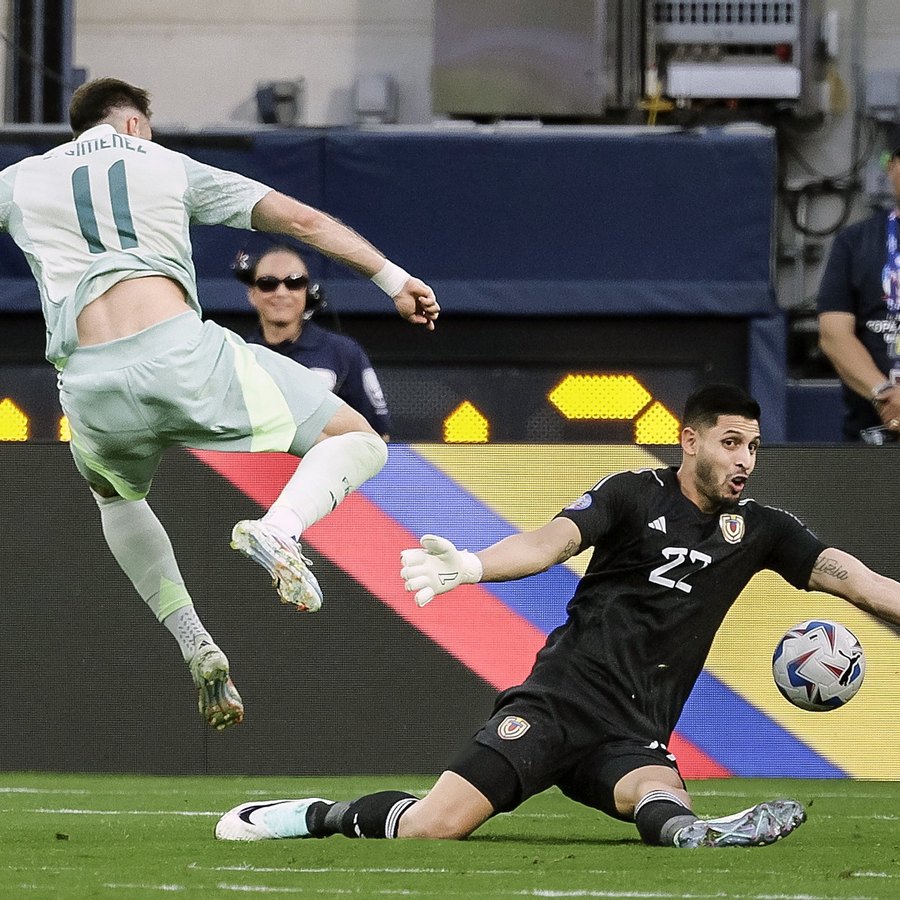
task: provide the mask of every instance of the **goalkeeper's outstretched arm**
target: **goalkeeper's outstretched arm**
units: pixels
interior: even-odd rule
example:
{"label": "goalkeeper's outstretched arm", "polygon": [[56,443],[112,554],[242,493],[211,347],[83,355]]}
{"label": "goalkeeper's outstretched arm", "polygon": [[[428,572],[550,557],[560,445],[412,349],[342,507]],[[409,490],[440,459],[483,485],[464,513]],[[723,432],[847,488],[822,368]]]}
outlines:
{"label": "goalkeeper's outstretched arm", "polygon": [[424,535],[420,541],[421,549],[404,550],[401,554],[401,572],[407,591],[415,592],[416,604],[423,606],[436,596],[461,585],[487,581],[505,581],[517,579],[541,572],[579,552],[581,544],[581,535],[577,525],[568,518],[558,518],[539,529],[510,536],[477,553],[459,549],[448,539],[434,535]]}
{"label": "goalkeeper's outstretched arm", "polygon": [[873,571],[851,554],[835,548],[830,548],[823,551],[818,558],[811,573],[809,585],[810,590],[824,591],[847,600],[856,606],[884,621],[896,625],[900,624],[900,584],[896,581]]}
{"label": "goalkeeper's outstretched arm", "polygon": [[554,565],[563,562],[579,552],[581,543],[581,532],[571,519],[560,517],[552,520],[546,525],[534,531],[518,533],[505,538],[477,553],[483,568],[482,581],[496,582],[514,580],[544,571]]}

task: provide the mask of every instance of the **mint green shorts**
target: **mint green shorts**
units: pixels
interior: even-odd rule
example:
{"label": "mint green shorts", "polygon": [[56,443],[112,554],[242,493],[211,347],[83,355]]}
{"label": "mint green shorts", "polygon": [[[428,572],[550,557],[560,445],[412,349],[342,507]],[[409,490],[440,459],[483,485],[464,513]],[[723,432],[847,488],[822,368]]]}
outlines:
{"label": "mint green shorts", "polygon": [[71,449],[78,469],[89,482],[106,481],[124,499],[140,499],[147,494],[164,449],[174,446],[231,451],[288,451],[300,456],[310,448],[343,401],[327,390],[321,379],[297,362],[259,345],[251,345],[230,331],[189,311],[120,340],[76,349],[59,376],[60,400],[71,429]]}

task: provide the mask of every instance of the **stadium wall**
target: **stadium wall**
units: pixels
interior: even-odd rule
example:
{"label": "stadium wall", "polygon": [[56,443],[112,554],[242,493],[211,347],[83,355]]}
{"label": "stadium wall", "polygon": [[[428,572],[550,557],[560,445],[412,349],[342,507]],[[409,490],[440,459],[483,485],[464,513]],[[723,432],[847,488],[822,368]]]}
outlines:
{"label": "stadium wall", "polygon": [[[302,109],[298,125],[351,124],[356,118],[351,93],[356,76],[388,73],[396,80],[399,90],[398,114],[400,122],[426,122],[431,120],[430,72],[432,60],[434,0],[261,0],[250,7],[240,0],[160,0],[152,4],[125,4],[101,0],[77,0],[75,63],[86,68],[91,78],[111,74],[145,86],[153,92],[157,122],[191,127],[257,122],[255,93],[258,82],[303,79]],[[202,47],[202,67],[198,65],[198,47]]]}
{"label": "stadium wall", "polygon": [[[107,552],[94,506],[63,445],[0,445],[0,487],[6,503],[0,554],[4,588],[0,654],[0,769],[95,772],[313,774],[374,773],[436,773],[488,714],[495,691],[524,677],[546,632],[558,622],[586,558],[518,583],[472,586],[417,610],[397,575],[399,551],[430,529],[474,549],[513,531],[539,526],[601,476],[618,469],[660,465],[674,460],[674,450],[621,446],[393,445],[386,470],[306,534],[306,544],[327,598],[320,614],[302,617],[279,605],[259,568],[226,549],[231,524],[269,504],[294,467],[290,457],[173,452],[165,457],[150,500],[170,533],[197,607],[228,655],[248,710],[244,724],[219,735],[200,722],[189,677],[170,635],[155,623]],[[750,776],[896,778],[896,766],[882,748],[896,746],[900,728],[892,711],[898,634],[840,600],[793,590],[773,575],[759,575],[733,607],[672,741],[686,776]],[[896,512],[895,462],[891,449],[772,447],[763,450],[751,495],[797,513],[828,543],[846,548],[883,573],[900,578],[897,556],[882,530]],[[781,699],[770,679],[770,653],[782,631],[811,616],[839,619],[858,633],[868,657],[867,683],[849,706],[826,715],[800,712]]]}
{"label": "stadium wall", "polygon": [[[427,278],[443,304],[442,323],[458,317],[532,320],[566,319],[583,325],[581,368],[627,371],[640,362],[664,369],[689,346],[691,378],[715,378],[721,369],[715,359],[728,354],[739,374],[730,377],[766,399],[766,439],[785,440],[785,320],[775,302],[772,281],[776,146],[772,130],[746,126],[706,130],[529,128],[339,130],[285,130],[254,133],[159,134],[159,141],[211,164],[239,171],[331,212],[361,232],[410,271]],[[240,247],[255,253],[272,244],[267,237],[218,227],[191,230],[200,294],[207,315],[247,314],[246,292],[228,269]],[[394,310],[376,287],[332,262],[313,258],[311,272],[326,284],[331,312],[393,319]],[[0,314],[29,316],[40,338],[37,290],[22,254],[6,236],[0,236]],[[64,140],[42,133],[13,135],[0,144],[0,168]],[[639,352],[623,362],[601,319],[629,319]],[[692,327],[704,318],[740,325],[736,339],[698,341]],[[427,358],[438,341],[392,338],[390,342]],[[0,361],[11,352],[20,366],[22,342],[0,349]],[[563,340],[553,351],[571,358],[572,342]],[[512,345],[511,330],[484,326]],[[497,360],[487,353],[477,361],[495,368]],[[655,353],[662,332],[669,349]]]}
{"label": "stadium wall", "polygon": [[[238,0],[158,0],[153,4],[125,4],[111,0],[77,0],[75,28],[75,63],[87,69],[90,76],[115,75],[146,85],[154,92],[158,121],[167,124],[180,123],[194,127],[237,122],[255,122],[253,95],[258,81],[303,78],[306,86],[305,124],[345,124],[353,121],[352,86],[356,75],[388,73],[398,80],[401,123],[424,123],[432,121],[430,79],[433,56],[435,0],[260,0],[251,7]],[[900,36],[895,0],[867,0],[864,13],[867,65],[875,69],[895,68],[897,41]],[[852,85],[851,54],[853,24],[860,16],[856,0],[826,0],[825,9],[839,13],[839,72],[845,85]],[[837,141],[833,120],[826,134],[816,133],[811,161],[820,171],[841,171],[847,163],[833,160],[851,123],[846,115]],[[837,112],[846,100],[841,94],[831,101]],[[197,47],[202,47],[202,68],[197,61]]]}

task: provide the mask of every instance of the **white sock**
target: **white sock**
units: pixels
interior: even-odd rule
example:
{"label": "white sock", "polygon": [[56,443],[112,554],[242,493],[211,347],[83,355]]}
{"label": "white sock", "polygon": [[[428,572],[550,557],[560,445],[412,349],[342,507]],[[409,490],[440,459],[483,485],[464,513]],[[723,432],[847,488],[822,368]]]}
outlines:
{"label": "white sock", "polygon": [[381,470],[387,460],[387,446],[381,438],[369,432],[351,432],[326,438],[308,451],[282,491],[262,520],[297,538],[304,530],[329,513],[350,493]]}
{"label": "white sock", "polygon": [[159,621],[163,621],[177,610],[192,604],[176,561],[171,543],[164,528],[145,500],[129,501],[119,497],[105,498],[92,491],[99,508],[104,537],[117,562]]}
{"label": "white sock", "polygon": [[279,505],[277,499],[275,504],[263,515],[263,520],[268,524],[276,527],[297,541],[303,530],[303,524],[298,514],[291,507],[284,505]]}
{"label": "white sock", "polygon": [[189,661],[193,656],[199,644],[203,641],[214,642],[200,620],[193,605],[179,608],[164,618],[162,623],[173,635],[178,643],[185,661]]}

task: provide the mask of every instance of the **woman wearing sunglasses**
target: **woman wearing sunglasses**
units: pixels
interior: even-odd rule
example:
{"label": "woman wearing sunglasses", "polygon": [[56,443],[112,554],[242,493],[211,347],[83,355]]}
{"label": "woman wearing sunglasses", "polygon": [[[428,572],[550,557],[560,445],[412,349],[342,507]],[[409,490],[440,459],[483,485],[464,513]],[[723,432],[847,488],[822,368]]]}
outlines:
{"label": "woman wearing sunglasses", "polygon": [[378,378],[364,349],[350,337],[332,332],[311,321],[312,315],[326,304],[320,285],[310,282],[307,265],[299,253],[287,245],[277,245],[269,249],[255,260],[240,252],[233,268],[237,277],[248,286],[248,301],[258,315],[258,328],[246,339],[252,343],[261,344],[298,362],[321,378],[329,390],[362,415],[384,440],[388,440],[391,427],[389,412]]}

